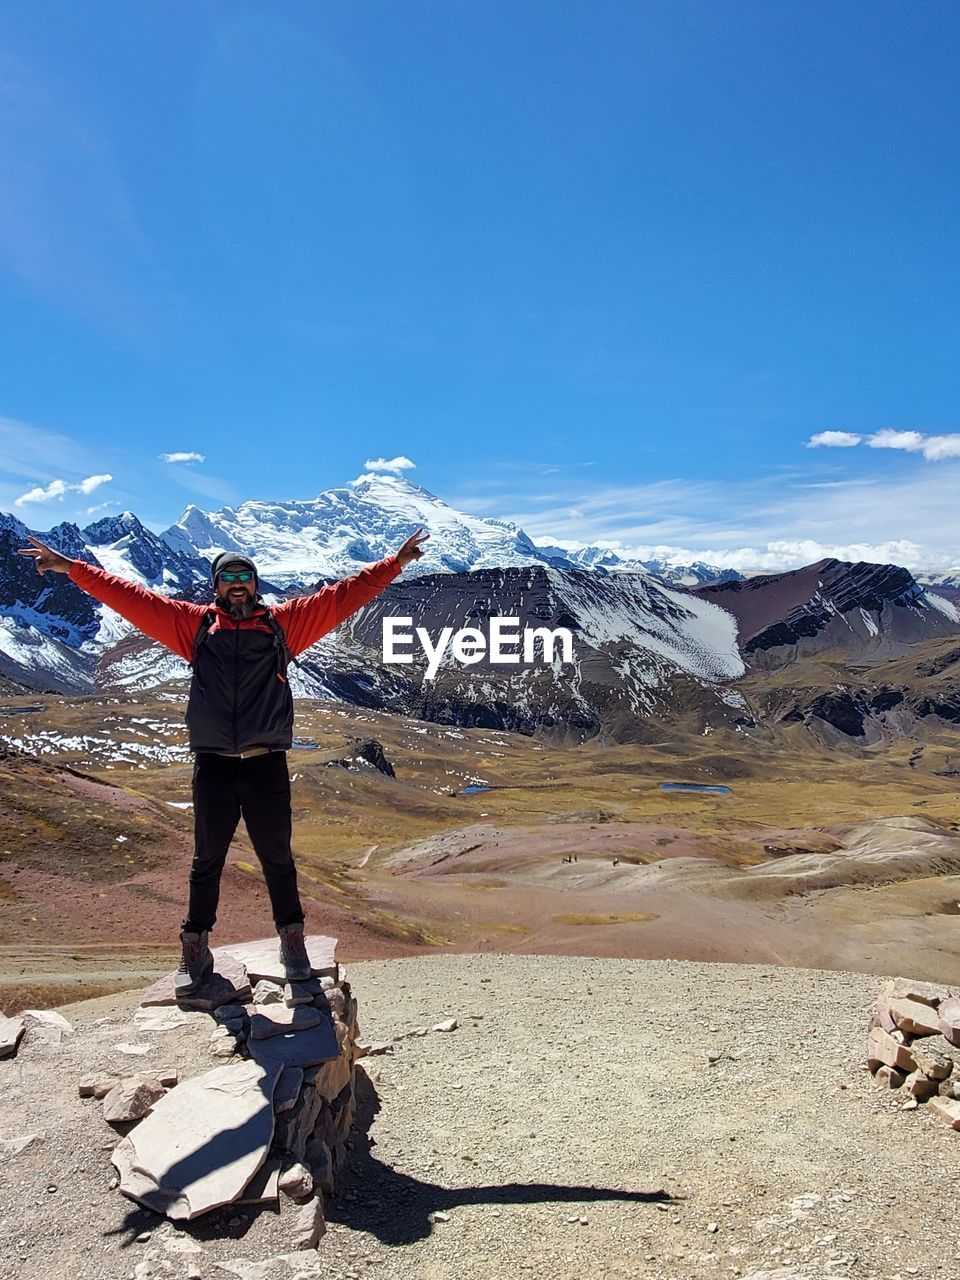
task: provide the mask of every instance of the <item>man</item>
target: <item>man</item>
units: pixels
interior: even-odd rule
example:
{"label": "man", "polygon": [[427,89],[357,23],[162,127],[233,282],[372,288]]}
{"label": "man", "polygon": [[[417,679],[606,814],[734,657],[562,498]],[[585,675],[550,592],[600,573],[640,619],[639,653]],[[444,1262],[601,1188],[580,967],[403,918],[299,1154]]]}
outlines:
{"label": "man", "polygon": [[280,942],[280,959],[288,981],[310,977],[311,969],[304,942],[304,922],[291,846],[292,814],[286,753],[293,743],[293,701],[286,678],[287,663],[375,597],[412,561],[423,556],[419,545],[430,537],[419,528],[395,553],[341,581],[268,610],[261,601],[256,565],[244,555],[224,552],[212,562],[215,607],[175,600],[80,561],[69,560],[32,536],[19,554],[33,558],[39,573],[66,572],[78,586],[185,659],[193,668],[186,718],[190,747],[195,754],[193,777],[195,851],[189,879],[189,906],[181,930],[182,957],[174,983],[179,996],[194,992],[214,965],[207,938],[215,923],[223,865],[241,815],[262,866]]}

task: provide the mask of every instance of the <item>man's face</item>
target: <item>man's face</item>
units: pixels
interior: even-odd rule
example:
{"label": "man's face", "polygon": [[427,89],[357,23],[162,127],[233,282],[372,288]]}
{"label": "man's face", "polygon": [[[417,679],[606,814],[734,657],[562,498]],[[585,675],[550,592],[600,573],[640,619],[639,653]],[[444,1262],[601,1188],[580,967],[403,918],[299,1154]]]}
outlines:
{"label": "man's face", "polygon": [[[234,617],[247,617],[252,612],[257,591],[255,577],[246,564],[227,564],[217,577],[217,592],[218,602]],[[243,581],[232,575],[245,575],[250,574],[248,581]],[[233,581],[227,580],[233,576]]]}

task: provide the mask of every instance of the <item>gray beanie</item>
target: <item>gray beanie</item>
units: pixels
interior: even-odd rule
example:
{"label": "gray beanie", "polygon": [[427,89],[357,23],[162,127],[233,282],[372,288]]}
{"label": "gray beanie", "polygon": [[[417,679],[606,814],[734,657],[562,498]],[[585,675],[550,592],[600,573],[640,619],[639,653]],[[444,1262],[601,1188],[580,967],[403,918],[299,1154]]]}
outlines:
{"label": "gray beanie", "polygon": [[254,562],[248,557],[240,553],[221,552],[214,559],[212,563],[212,581],[215,587],[218,574],[229,565],[234,564],[242,565],[253,571],[256,585],[259,586],[259,576]]}

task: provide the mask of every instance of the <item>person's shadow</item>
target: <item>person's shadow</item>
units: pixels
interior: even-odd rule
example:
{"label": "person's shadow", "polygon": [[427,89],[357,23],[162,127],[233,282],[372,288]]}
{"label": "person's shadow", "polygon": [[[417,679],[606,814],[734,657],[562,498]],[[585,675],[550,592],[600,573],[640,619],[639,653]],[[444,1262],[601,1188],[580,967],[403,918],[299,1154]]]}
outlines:
{"label": "person's shadow", "polygon": [[[374,1156],[370,1127],[381,1106],[375,1087],[361,1064],[356,1069],[355,1108],[348,1158],[337,1174],[335,1193],[324,1195],[324,1212],[326,1219],[374,1235],[385,1244],[395,1246],[409,1244],[431,1235],[431,1214],[467,1204],[575,1203],[609,1201],[670,1204],[675,1198],[663,1190],[645,1192],[592,1186],[545,1183],[508,1183],[449,1188],[400,1173]],[[252,1121],[217,1135],[197,1151],[191,1151],[169,1169],[171,1183],[176,1185],[231,1160],[258,1140]],[[179,1230],[205,1243],[224,1237],[243,1238],[261,1213],[277,1213],[277,1204],[243,1205],[234,1202],[190,1220],[178,1220]],[[121,1236],[121,1248],[128,1248],[139,1234],[156,1226],[158,1210],[132,1205],[119,1224],[103,1232],[104,1237]],[[283,1219],[285,1204],[282,1195],[279,1208]]]}
{"label": "person's shadow", "polygon": [[400,1173],[373,1155],[374,1142],[369,1131],[380,1104],[375,1087],[360,1064],[356,1072],[356,1107],[347,1162],[338,1172],[336,1195],[324,1197],[326,1220],[375,1235],[382,1243],[393,1246],[409,1244],[431,1235],[431,1214],[467,1204],[579,1203],[603,1201],[621,1201],[637,1203],[671,1203],[675,1198],[665,1191],[633,1191],[614,1188],[569,1184],[512,1182],[449,1188]]}

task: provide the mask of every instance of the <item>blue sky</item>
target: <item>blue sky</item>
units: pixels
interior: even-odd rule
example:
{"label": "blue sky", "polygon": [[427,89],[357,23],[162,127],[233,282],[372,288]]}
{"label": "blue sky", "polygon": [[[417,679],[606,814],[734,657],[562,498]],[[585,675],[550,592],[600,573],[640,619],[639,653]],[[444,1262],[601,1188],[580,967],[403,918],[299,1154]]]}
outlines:
{"label": "blue sky", "polygon": [[[250,498],[305,498],[358,476],[368,459],[411,458],[407,476],[462,509],[517,521],[538,538],[669,549],[759,568],[806,562],[826,550],[927,566],[960,564],[958,361],[960,16],[954,3],[660,2],[306,2],[5,3],[0,6],[0,506],[37,528],[129,507],[157,529],[175,521],[188,501],[209,508]],[[162,454],[202,454],[203,461],[161,461]]]}

